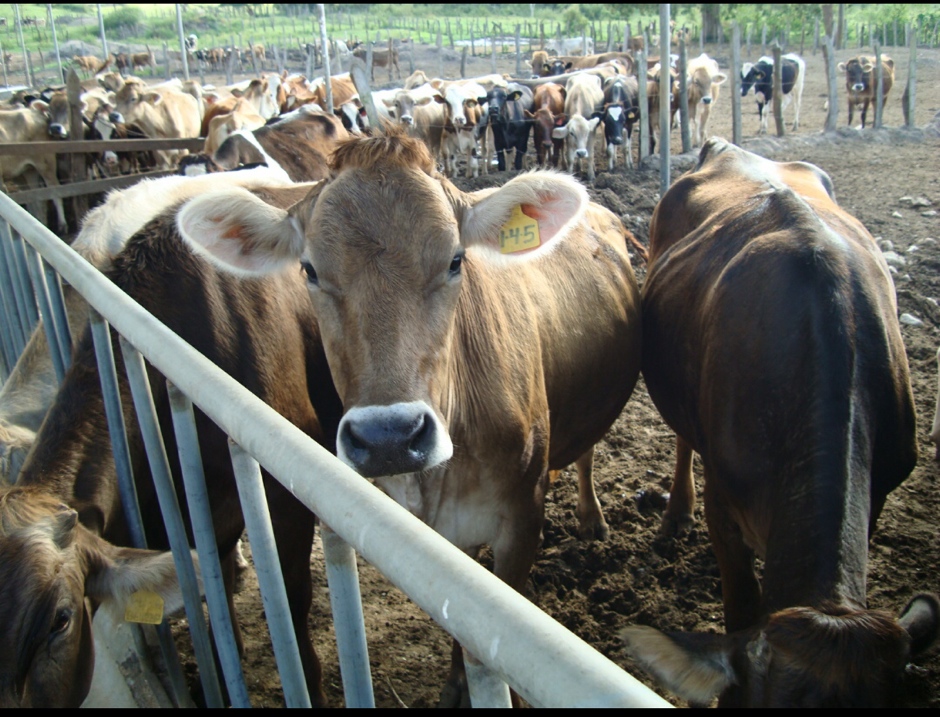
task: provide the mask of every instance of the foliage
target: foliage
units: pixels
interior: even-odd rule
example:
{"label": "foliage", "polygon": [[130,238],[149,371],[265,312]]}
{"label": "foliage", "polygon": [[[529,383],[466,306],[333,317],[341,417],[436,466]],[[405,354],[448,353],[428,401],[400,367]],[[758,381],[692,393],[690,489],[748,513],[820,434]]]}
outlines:
{"label": "foliage", "polygon": [[562,15],[561,23],[565,26],[566,32],[569,35],[576,33],[580,33],[582,29],[589,21],[581,11],[581,6],[577,4],[567,6]]}
{"label": "foliage", "polygon": [[103,24],[106,31],[117,31],[123,29],[132,32],[136,32],[137,27],[144,19],[143,13],[140,8],[133,6],[124,6],[116,9],[112,12],[103,16]]}

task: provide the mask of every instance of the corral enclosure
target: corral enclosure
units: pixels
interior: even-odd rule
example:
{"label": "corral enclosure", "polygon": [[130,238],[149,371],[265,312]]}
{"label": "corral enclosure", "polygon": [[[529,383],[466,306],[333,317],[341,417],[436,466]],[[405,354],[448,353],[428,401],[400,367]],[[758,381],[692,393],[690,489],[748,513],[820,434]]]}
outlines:
{"label": "corral enclosure", "polygon": [[[902,131],[901,92],[908,73],[909,49],[883,48],[896,64],[896,86],[886,101],[883,131],[846,129],[845,85],[839,78],[839,133],[822,135],[826,86],[821,52],[813,55],[811,40],[806,47],[807,76],[799,132],[789,133],[792,108],[785,112],[787,138],[754,138],[758,123],[753,97],[743,100],[745,147],[773,159],[810,161],[831,175],[839,202],[904,259],[895,275],[900,311],[920,319],[923,325],[901,325],[912,372],[918,418],[919,462],[910,479],[890,496],[870,546],[869,605],[895,612],[917,591],[940,589],[935,567],[940,563],[940,499],[933,494],[940,472],[928,439],[937,391],[936,349],[940,343],[940,243],[940,125],[932,131]],[[526,592],[536,604],[609,657],[666,696],[625,654],[616,633],[629,624],[647,624],[664,629],[723,631],[719,577],[699,506],[695,528],[679,540],[658,537],[659,520],[673,470],[674,438],[652,404],[641,381],[623,413],[598,448],[594,480],[612,532],[606,543],[580,543],[575,515],[576,485],[573,471],[565,471],[549,496],[543,544]],[[426,707],[435,705],[449,665],[450,637],[371,567],[359,562],[377,707]],[[650,215],[659,197],[659,174],[655,166],[609,173],[598,150],[597,180],[590,190],[592,199],[615,212],[645,245]],[[247,646],[244,668],[254,706],[281,706],[283,702],[256,584],[250,576],[236,603]],[[315,597],[310,622],[325,669],[327,694],[335,707],[343,704],[321,555],[314,553]],[[916,127],[928,126],[940,110],[940,50],[919,48]],[[907,671],[907,707],[936,707],[940,698],[940,662],[935,651]],[[727,83],[711,115],[710,134],[731,138],[731,117]],[[435,46],[415,48],[414,66],[435,75],[441,59]],[[516,174],[510,171],[475,180],[455,179],[459,187],[470,190],[501,184]],[[467,77],[490,72],[490,56],[468,59]],[[731,60],[728,45],[704,47],[726,72]],[[445,49],[446,74],[457,77],[460,55]],[[693,155],[675,158],[673,179],[692,164]],[[515,57],[498,56],[500,72],[515,73]],[[176,630],[182,650],[188,651],[188,632],[180,620]],[[646,272],[641,258],[633,257],[640,285]],[[857,53],[857,48],[838,51],[836,60],[842,61]],[[758,42],[744,61],[754,61],[762,54]],[[678,132],[672,133],[672,152],[679,154]],[[385,77],[379,69],[377,86],[393,86]],[[187,657],[188,673],[194,675],[194,661]],[[701,499],[701,470],[695,465]]]}

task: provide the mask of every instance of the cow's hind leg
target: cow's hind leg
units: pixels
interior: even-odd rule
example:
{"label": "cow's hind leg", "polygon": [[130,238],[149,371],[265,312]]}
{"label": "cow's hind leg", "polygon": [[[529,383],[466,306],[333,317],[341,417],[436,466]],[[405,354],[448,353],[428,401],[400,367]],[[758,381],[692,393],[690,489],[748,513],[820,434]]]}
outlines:
{"label": "cow's hind leg", "polygon": [[580,457],[575,462],[578,478],[578,502],[577,513],[579,524],[579,537],[583,540],[605,540],[609,534],[609,528],[604,518],[601,506],[596,494],[593,479],[594,445]]}
{"label": "cow's hind leg", "polygon": [[676,440],[676,460],[674,476],[666,509],[663,516],[660,529],[661,535],[676,536],[685,533],[694,522],[694,510],[696,501],[692,467],[693,457],[693,449],[686,441],[677,435]]}

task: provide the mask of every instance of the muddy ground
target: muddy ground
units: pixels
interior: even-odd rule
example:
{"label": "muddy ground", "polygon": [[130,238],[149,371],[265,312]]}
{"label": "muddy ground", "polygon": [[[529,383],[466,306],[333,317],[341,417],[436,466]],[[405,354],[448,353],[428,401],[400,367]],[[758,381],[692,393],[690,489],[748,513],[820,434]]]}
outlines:
{"label": "muddy ground", "polygon": [[[937,392],[936,350],[940,341],[940,216],[940,138],[935,134],[895,129],[862,132],[846,129],[845,89],[840,80],[840,132],[822,137],[826,89],[821,56],[806,51],[807,75],[799,132],[784,139],[754,138],[759,123],[752,97],[743,102],[745,147],[776,160],[805,160],[816,164],[832,176],[838,200],[879,238],[891,242],[905,263],[895,276],[900,311],[921,319],[922,326],[901,325],[912,373],[918,419],[919,461],[909,480],[891,495],[870,546],[869,606],[896,611],[918,590],[940,591],[939,497],[935,494],[940,470],[928,439]],[[627,656],[616,634],[625,626],[644,623],[666,630],[723,631],[719,576],[701,513],[701,469],[696,458],[699,495],[698,522],[689,534],[677,540],[657,537],[663,500],[638,500],[638,495],[660,496],[668,490],[674,459],[674,437],[653,406],[641,379],[624,411],[597,448],[594,480],[611,529],[607,542],[579,542],[575,517],[576,485],[573,471],[566,471],[552,489],[548,502],[543,544],[526,593],[545,612],[679,706],[684,704],[661,691]],[[377,706],[384,707],[434,707],[449,666],[449,636],[370,566],[360,560],[360,574]],[[648,240],[648,221],[659,196],[659,170],[652,168],[608,173],[598,146],[598,177],[590,192],[593,200],[614,211],[645,245]],[[244,664],[254,706],[281,706],[283,700],[254,579],[238,596],[238,612],[249,649]],[[325,668],[326,691],[333,706],[344,705],[318,536],[313,560],[314,604],[309,623]],[[906,705],[936,708],[940,702],[940,658],[935,651],[916,661],[907,674]],[[916,126],[924,127],[940,109],[940,51],[919,50]],[[908,49],[887,49],[897,64],[896,85],[885,106],[884,123],[889,129],[902,126],[900,95],[908,75]],[[712,114],[710,134],[731,137],[731,110],[726,87]],[[469,190],[502,183],[514,175],[510,172],[457,183]],[[730,64],[728,49],[708,48],[724,69]],[[468,75],[490,72],[489,60],[469,64]],[[692,164],[692,156],[676,158],[673,179]],[[633,263],[641,285],[647,268],[637,256]],[[926,198],[931,206],[915,207],[901,197]],[[428,55],[424,66],[431,75],[438,66],[436,56]],[[513,71],[516,61],[506,60],[500,70]],[[836,59],[845,60],[856,52],[843,50]],[[180,645],[188,649],[179,623]],[[196,668],[187,658],[190,675]]]}

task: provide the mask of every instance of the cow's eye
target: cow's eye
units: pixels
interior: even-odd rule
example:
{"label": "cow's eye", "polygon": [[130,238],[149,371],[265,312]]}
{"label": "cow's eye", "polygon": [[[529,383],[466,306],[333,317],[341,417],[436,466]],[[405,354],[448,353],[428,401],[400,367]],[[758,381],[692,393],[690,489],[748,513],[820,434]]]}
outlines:
{"label": "cow's eye", "polygon": [[458,252],[453,258],[451,263],[449,267],[449,275],[453,277],[461,273],[461,269],[463,258],[463,252]]}
{"label": "cow's eye", "polygon": [[308,283],[315,285],[318,285],[318,277],[316,271],[313,266],[309,261],[303,260],[302,259],[301,264],[302,269],[306,276]]}
{"label": "cow's eye", "polygon": [[55,636],[65,632],[71,623],[72,613],[71,609],[67,608],[62,608],[57,611],[50,630],[50,636]]}

